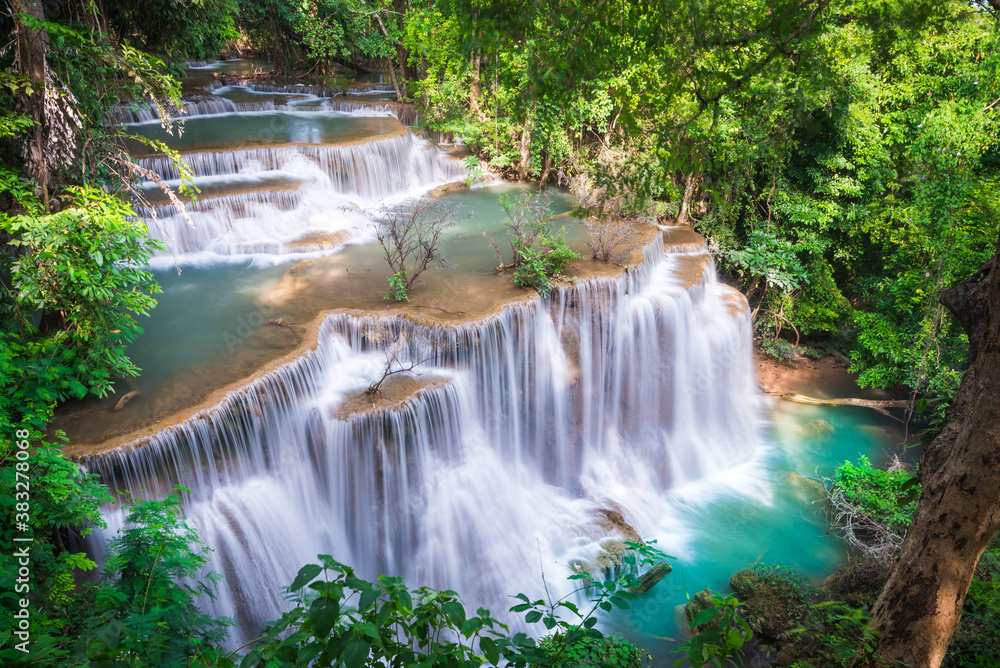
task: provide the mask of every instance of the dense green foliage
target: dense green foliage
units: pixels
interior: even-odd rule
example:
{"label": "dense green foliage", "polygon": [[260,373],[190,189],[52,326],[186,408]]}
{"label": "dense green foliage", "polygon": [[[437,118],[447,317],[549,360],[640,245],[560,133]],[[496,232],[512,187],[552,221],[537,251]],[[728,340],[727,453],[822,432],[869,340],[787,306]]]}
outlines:
{"label": "dense green foliage", "polygon": [[713,594],[705,607],[693,615],[689,622],[692,638],[678,647],[687,655],[674,661],[674,668],[687,662],[695,668],[711,665],[721,668],[725,665],[730,665],[742,656],[741,651],[745,643],[754,636],[749,624],[740,613],[740,602],[736,596]]}
{"label": "dense green foliage", "polygon": [[538,642],[523,632],[512,633],[487,610],[480,607],[473,616],[467,611],[455,592],[421,588],[410,590],[399,577],[380,576],[375,584],[357,577],[353,569],[326,555],[318,555],[321,563],[303,566],[289,588],[296,606],[268,629],[260,641],[241,661],[241,667],[272,665],[273,661],[295,665],[346,666],[388,665],[397,667],[508,665],[513,667],[602,666],[609,668],[637,668],[644,665],[644,653],[631,644],[597,630],[597,610],[627,609],[636,596],[627,590],[640,583],[634,569],[641,564],[650,564],[667,557],[651,545],[629,543],[625,572],[612,580],[600,581],[585,573],[571,576],[590,592],[590,606],[581,609],[569,599],[532,601],[521,593],[510,612],[523,613],[527,624],[542,624],[550,634]]}
{"label": "dense green foliage", "polygon": [[676,0],[648,4],[618,3],[613,11],[593,2],[482,5],[468,0],[415,4],[408,14],[403,42],[420,77],[409,89],[432,128],[457,133],[498,172],[569,185],[593,205],[683,218],[707,234],[723,266],[751,297],[758,334],[766,340],[787,333],[833,339],[849,348],[862,385],[908,385],[932,398],[948,398],[958,384],[966,347],[963,333],[937,301],[937,291],[969,274],[993,253],[997,220],[995,102],[997,20],[984,4],[906,0],[803,2],[699,3]]}
{"label": "dense green foliage", "polygon": [[[6,551],[0,571],[0,660],[6,665],[339,665],[607,665],[634,668],[644,663],[642,650],[597,630],[597,614],[629,606],[634,569],[606,582],[575,575],[591,595],[590,606],[518,596],[512,611],[545,628],[540,641],[508,630],[482,608],[470,615],[454,592],[407,588],[397,577],[366,582],[327,555],[302,570],[289,589],[293,607],[255,644],[231,655],[221,649],[228,622],[201,613],[197,600],[213,595],[214,577],[203,572],[207,549],[181,516],[178,497],[130,503],[124,528],[109,546],[102,576],[76,544],[91,526],[105,525],[98,508],[111,500],[106,488],[60,454],[58,436],[42,437],[58,401],[108,392],[115,378],[137,372],[124,353],[158,289],[142,266],[155,248],[123,199],[140,170],[127,158],[114,106],[152,102],[168,125],[181,88],[171,74],[185,58],[208,59],[227,48],[271,58],[279,75],[308,71],[325,78],[352,70],[384,71],[431,130],[455,134],[501,175],[569,186],[593,212],[692,224],[706,235],[724,271],[750,295],[757,333],[774,355],[791,359],[791,336],[848,347],[862,385],[910,387],[941,411],[960,380],[968,341],[938,300],[939,290],[969,275],[993,253],[997,230],[998,21],[986,3],[915,0],[653,2],[422,0],[389,3],[381,0],[200,0],[92,5],[46,2],[44,19],[14,12],[0,17],[5,32],[27,31],[45,43],[48,79],[43,82],[14,67],[15,48],[0,52],[0,499],[4,542],[30,534],[32,655],[13,650],[19,562]],[[745,584],[769,595],[741,607],[736,597],[718,596],[690,622],[696,633],[683,647],[692,666],[730,661],[753,634],[774,632],[778,599],[792,607],[788,663],[839,666],[872,643],[863,611],[839,601],[812,602],[799,579],[780,569],[755,568]],[[507,202],[509,255],[495,250],[517,283],[546,293],[575,257],[536,202]],[[833,485],[845,502],[896,541],[906,531],[918,488],[907,471],[879,471],[866,460],[839,468]],[[957,667],[1000,663],[1000,572],[995,541],[975,577],[948,663]],[[388,297],[403,300],[435,252],[395,264]],[[22,513],[20,492],[30,473],[31,513]],[[659,556],[639,545],[631,565]],[[401,235],[402,247],[427,245],[422,237]]]}
{"label": "dense green foliage", "polygon": [[[141,666],[225,665],[220,644],[231,621],[211,618],[199,610],[196,599],[213,595],[216,575],[203,573],[206,549],[181,515],[179,499],[173,495],[161,500],[137,500],[127,508],[124,526],[108,545],[100,579],[80,577],[97,566],[85,553],[69,550],[72,531],[89,532],[88,525],[105,526],[99,512],[100,504],[110,500],[107,488],[64,457],[57,448],[43,443],[33,446],[27,470],[32,492],[30,507],[30,576],[18,578],[18,560],[5,555],[0,580],[4,605],[0,609],[0,657],[5,665],[118,665]],[[8,545],[20,545],[12,540],[25,534],[13,524],[15,471],[13,451],[5,449],[0,456],[0,495],[4,508],[3,536]],[[30,600],[29,653],[14,647],[25,638],[13,638],[19,598]]]}
{"label": "dense green foliage", "polygon": [[502,194],[498,200],[505,214],[505,238],[510,248],[509,261],[497,243],[491,239],[491,244],[498,257],[499,269],[513,269],[513,280],[518,286],[534,288],[544,298],[551,290],[551,279],[564,271],[570,262],[581,257],[570,249],[565,240],[565,229],[555,231],[547,200],[541,196],[521,192],[515,199]]}
{"label": "dense green foliage", "polygon": [[902,468],[891,471],[874,467],[867,457],[861,457],[857,464],[848,461],[841,465],[834,474],[833,491],[842,493],[846,500],[868,518],[883,525],[892,533],[901,537],[909,524],[916,507],[916,500],[919,490],[914,474]]}

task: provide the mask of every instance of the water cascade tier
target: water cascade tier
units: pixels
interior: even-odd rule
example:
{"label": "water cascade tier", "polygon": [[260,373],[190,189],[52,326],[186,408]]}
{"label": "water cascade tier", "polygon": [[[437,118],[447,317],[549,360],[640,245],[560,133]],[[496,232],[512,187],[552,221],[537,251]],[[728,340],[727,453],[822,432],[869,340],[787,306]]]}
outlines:
{"label": "water cascade tier", "polygon": [[[178,483],[190,488],[184,507],[206,544],[213,548],[211,568],[222,574],[221,593],[210,609],[238,620],[237,646],[284,609],[281,590],[318,553],[330,553],[371,579],[381,573],[402,575],[409,584],[456,589],[472,607],[482,605],[502,615],[513,593],[541,594],[541,566],[555,591],[568,591],[568,562],[597,556],[600,541],[617,530],[605,518],[617,512],[643,536],[662,536],[671,524],[673,490],[744,463],[758,455],[757,405],[749,319],[742,297],[719,282],[705,250],[664,254],[662,237],[645,249],[643,264],[618,277],[581,280],[549,295],[512,304],[485,318],[447,326],[361,312],[333,313],[323,320],[316,349],[228,395],[221,404],[139,443],[85,460],[86,466],[118,490],[166,491]],[[411,390],[390,407],[366,406],[364,390],[390,369],[406,368]],[[109,510],[109,532],[121,524],[121,510]]]}
{"label": "water cascade tier", "polygon": [[[147,221],[151,237],[162,241],[170,254],[210,252],[220,255],[299,252],[304,248],[295,241],[326,234],[326,241],[336,247],[348,239],[367,234],[368,219],[358,213],[396,200],[424,193],[435,186],[468,176],[467,167],[404,129],[395,119],[385,118],[376,135],[346,144],[309,143],[308,136],[296,138],[293,131],[286,132],[293,143],[259,146],[245,145],[183,153],[183,160],[190,168],[201,193],[186,218],[162,198],[156,183],[148,182],[143,186],[152,196],[148,206],[138,208]],[[170,186],[179,186],[180,173],[171,159],[156,155],[137,158],[138,165]],[[322,132],[315,124],[325,115],[307,113],[294,118],[299,122]],[[273,139],[271,123],[261,125],[260,132]]]}

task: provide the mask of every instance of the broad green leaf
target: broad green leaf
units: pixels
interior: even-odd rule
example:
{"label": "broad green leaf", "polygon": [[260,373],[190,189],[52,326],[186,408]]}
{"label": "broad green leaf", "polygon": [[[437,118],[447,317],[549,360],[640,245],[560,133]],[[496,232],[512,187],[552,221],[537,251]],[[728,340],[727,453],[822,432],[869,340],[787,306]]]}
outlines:
{"label": "broad green leaf", "polygon": [[289,588],[292,591],[297,591],[317,577],[323,570],[321,566],[313,564],[308,564],[300,569],[296,577]]}

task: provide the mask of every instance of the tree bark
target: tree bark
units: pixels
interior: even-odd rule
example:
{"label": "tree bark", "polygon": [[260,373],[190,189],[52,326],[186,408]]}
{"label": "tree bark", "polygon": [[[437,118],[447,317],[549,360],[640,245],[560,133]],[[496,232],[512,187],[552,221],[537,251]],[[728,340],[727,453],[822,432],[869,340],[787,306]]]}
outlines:
{"label": "tree bark", "polygon": [[26,150],[27,165],[31,174],[39,183],[43,191],[40,195],[48,207],[48,186],[51,178],[45,151],[46,135],[45,108],[46,80],[47,34],[41,30],[34,30],[23,23],[20,14],[25,14],[40,20],[44,20],[44,12],[41,0],[13,0],[12,5],[17,43],[17,53],[19,69],[33,84],[33,94],[24,96],[24,104],[27,112],[35,122],[30,146]]}
{"label": "tree bark", "polygon": [[852,666],[887,666],[901,661],[915,668],[937,668],[942,662],[961,615],[965,597],[979,557],[1000,527],[1000,270],[1000,246],[995,257],[974,276],[942,294],[942,302],[953,309],[975,344],[975,353],[948,412],[943,429],[923,454],[919,473],[922,490],[920,501],[888,580],[872,610],[873,627],[880,636],[875,656],[856,656]]}
{"label": "tree bark", "polygon": [[520,142],[520,162],[518,166],[518,179],[522,181],[526,180],[528,172],[530,168],[530,160],[531,138],[532,123],[530,115],[525,120],[522,131]]}
{"label": "tree bark", "polygon": [[688,213],[690,205],[690,201],[694,191],[696,179],[692,173],[685,176],[685,188],[676,222],[677,225],[684,225],[688,224]]}
{"label": "tree bark", "polygon": [[476,116],[480,121],[484,120],[481,110],[480,101],[482,93],[481,70],[481,52],[473,49],[470,55],[470,67],[471,77],[469,102],[470,108],[470,112]]}

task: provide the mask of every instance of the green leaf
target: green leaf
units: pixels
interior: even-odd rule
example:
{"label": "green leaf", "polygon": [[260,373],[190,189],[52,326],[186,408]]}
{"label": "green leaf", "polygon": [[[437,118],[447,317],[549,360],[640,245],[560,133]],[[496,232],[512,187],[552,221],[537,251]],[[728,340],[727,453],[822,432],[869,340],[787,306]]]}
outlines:
{"label": "green leaf", "polygon": [[305,666],[309,664],[319,653],[323,651],[325,647],[323,643],[317,642],[313,642],[304,646],[299,650],[297,660],[297,665]]}
{"label": "green leaf", "polygon": [[478,617],[473,617],[466,620],[461,627],[461,632],[466,638],[483,627],[483,621]]}
{"label": "green leaf", "polygon": [[353,640],[347,644],[343,654],[343,659],[347,668],[364,668],[368,658],[370,646],[366,641],[360,640]]}
{"label": "green leaf", "polygon": [[289,590],[294,592],[299,590],[318,576],[323,570],[321,566],[313,564],[308,564],[300,569],[296,577],[289,588]]}
{"label": "green leaf", "polygon": [[122,624],[116,620],[112,620],[100,627],[94,632],[97,639],[111,650],[117,649],[122,631]]}
{"label": "green leaf", "polygon": [[313,635],[318,638],[323,638],[327,637],[339,618],[340,610],[340,606],[337,600],[325,596],[316,599],[309,608],[309,617],[313,624]]}
{"label": "green leaf", "polygon": [[252,668],[257,665],[261,658],[261,654],[260,650],[254,649],[247,654],[240,663],[240,668]]}
{"label": "green leaf", "polygon": [[716,608],[708,608],[697,613],[692,620],[690,624],[691,628],[701,626],[716,619],[718,612]]}
{"label": "green leaf", "polygon": [[480,649],[486,657],[489,662],[494,665],[497,665],[499,661],[499,651],[494,640],[485,637],[479,639],[479,645]]}
{"label": "green leaf", "polygon": [[358,606],[359,611],[363,612],[371,607],[377,600],[379,595],[377,590],[369,587],[369,588],[362,590]]}
{"label": "green leaf", "polygon": [[534,610],[525,615],[526,622],[531,623],[535,623],[539,621],[542,617],[542,612]]}
{"label": "green leaf", "polygon": [[455,627],[460,628],[462,627],[466,620],[466,614],[463,604],[453,601],[442,604],[441,609]]}

